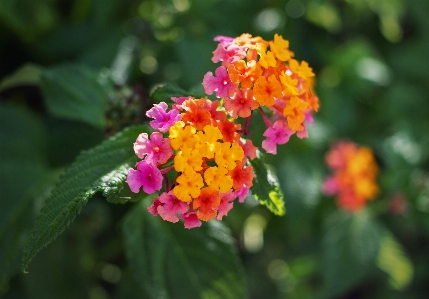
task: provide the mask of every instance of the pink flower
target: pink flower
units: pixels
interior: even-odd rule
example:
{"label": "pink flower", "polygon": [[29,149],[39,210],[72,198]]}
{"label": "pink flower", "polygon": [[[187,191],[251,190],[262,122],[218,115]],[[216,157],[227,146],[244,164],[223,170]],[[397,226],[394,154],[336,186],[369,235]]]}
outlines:
{"label": "pink flower", "polygon": [[178,200],[171,190],[170,192],[167,193],[165,192],[160,195],[159,200],[162,203],[156,208],[159,214],[163,220],[175,223],[179,221],[179,217],[178,217],[177,213],[182,214],[186,213],[189,208],[188,204],[182,201]]}
{"label": "pink flower", "polygon": [[276,154],[277,150],[276,145],[279,144],[284,144],[288,142],[290,137],[295,131],[291,130],[285,121],[279,120],[274,123],[272,127],[270,127],[264,132],[263,136],[268,138],[262,142],[262,147],[268,152],[266,153]]}
{"label": "pink flower", "polygon": [[236,197],[235,193],[232,191],[227,191],[229,192],[223,194],[221,197],[221,201],[219,206],[218,207],[218,213],[217,218],[218,220],[222,220],[222,217],[227,215],[227,214],[233,207],[233,202],[232,202]]}
{"label": "pink flower", "polygon": [[[243,139],[239,140],[239,143],[242,148],[244,152],[245,156],[243,164],[245,164],[245,159],[247,157],[248,157],[253,160],[254,159],[256,158],[257,147],[253,145],[253,142],[249,139]],[[245,143],[242,142],[245,141]]]}
{"label": "pink flower", "polygon": [[196,212],[187,212],[181,216],[181,219],[184,219],[184,227],[188,229],[199,227],[203,224],[202,223],[198,218],[196,214]]}
{"label": "pink flower", "polygon": [[131,169],[130,167],[127,177],[126,181],[128,184],[132,192],[137,193],[140,191],[140,187],[143,187],[143,191],[148,194],[151,194],[161,189],[162,185],[162,175],[160,171],[157,167],[152,164],[149,164],[145,161],[136,162],[137,170]]}
{"label": "pink flower", "polygon": [[330,196],[332,196],[338,192],[338,185],[337,181],[334,176],[333,178],[331,175],[331,177],[327,177],[324,181],[322,185],[322,191],[325,195]]}
{"label": "pink flower", "polygon": [[152,204],[152,205],[147,208],[148,212],[152,214],[154,216],[160,215],[159,214],[157,210],[158,206],[162,205],[158,198],[155,198]]}
{"label": "pink flower", "polygon": [[153,132],[150,137],[150,141],[148,138],[148,135],[145,133],[140,134],[134,144],[134,150],[137,156],[142,159],[146,156],[145,161],[148,163],[152,163],[156,165],[160,165],[165,164],[174,152],[170,144],[170,138],[164,138],[162,134],[158,132]]}
{"label": "pink flower", "polygon": [[159,130],[161,132],[167,132],[174,123],[181,120],[181,114],[179,114],[179,111],[174,109],[167,113],[166,111],[168,106],[164,101],[158,104],[154,104],[154,107],[147,111],[146,114],[147,117],[155,119],[149,123],[151,127],[155,130]]}
{"label": "pink flower", "polygon": [[242,189],[240,189],[240,190],[236,192],[236,194],[238,198],[240,203],[243,203],[245,199],[248,195],[250,190],[244,183]]}
{"label": "pink flower", "polygon": [[233,84],[230,79],[225,67],[220,65],[215,72],[217,77],[214,77],[212,72],[207,72],[204,77],[203,82],[204,89],[206,94],[211,95],[215,90],[217,98],[223,98],[236,91],[237,85]]}

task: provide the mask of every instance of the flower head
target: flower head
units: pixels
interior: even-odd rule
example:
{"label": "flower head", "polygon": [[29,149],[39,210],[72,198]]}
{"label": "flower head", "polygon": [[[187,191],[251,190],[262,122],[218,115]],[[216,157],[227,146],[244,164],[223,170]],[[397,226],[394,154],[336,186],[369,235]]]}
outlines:
{"label": "flower head", "polygon": [[371,150],[366,147],[360,147],[356,144],[346,141],[335,143],[326,156],[327,163],[333,172],[333,174],[326,178],[323,184],[323,191],[327,196],[337,195],[337,202],[340,207],[348,211],[354,212],[362,208],[367,201],[375,197],[378,193],[378,187],[376,183],[376,177],[378,173],[378,168]]}

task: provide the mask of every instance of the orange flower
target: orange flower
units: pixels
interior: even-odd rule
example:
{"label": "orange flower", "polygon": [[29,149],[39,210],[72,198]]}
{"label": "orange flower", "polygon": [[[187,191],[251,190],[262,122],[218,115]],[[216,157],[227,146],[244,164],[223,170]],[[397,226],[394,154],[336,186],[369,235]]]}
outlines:
{"label": "orange flower", "polygon": [[259,64],[254,60],[247,62],[240,60],[233,63],[228,66],[228,73],[230,77],[231,82],[235,84],[241,84],[241,87],[246,88],[251,88],[257,78],[259,78],[262,74],[262,70]]}
{"label": "orange flower", "polygon": [[280,82],[276,79],[275,75],[271,75],[267,81],[264,76],[259,77],[254,86],[253,92],[256,100],[262,106],[272,106],[274,103],[274,99],[282,97],[282,90]]}
{"label": "orange flower", "polygon": [[193,209],[197,209],[197,217],[201,220],[208,221],[216,217],[217,213],[217,209],[220,203],[220,193],[214,189],[208,187],[205,188],[201,189],[200,195],[196,198],[194,200],[192,204]]}
{"label": "orange flower", "polygon": [[185,101],[182,105],[186,112],[182,114],[182,120],[186,123],[190,124],[197,130],[202,130],[207,125],[211,125],[212,121],[211,120],[211,114],[209,110],[205,110],[205,105],[206,99],[197,99],[195,100],[191,99]]}
{"label": "orange flower", "polygon": [[310,67],[306,61],[302,61],[300,65],[297,60],[293,59],[290,59],[289,62],[289,66],[293,73],[294,73],[304,80],[308,80],[310,78],[315,76],[315,75]]}
{"label": "orange flower", "polygon": [[233,187],[235,191],[238,191],[242,189],[244,183],[248,188],[249,188],[253,186],[253,181],[254,175],[253,168],[252,166],[248,166],[244,168],[243,169],[243,165],[241,162],[237,162],[235,167],[231,172],[230,170],[230,175],[233,181]]}
{"label": "orange flower", "polygon": [[218,126],[221,132],[224,141],[233,143],[234,142],[239,140],[240,136],[236,131],[241,129],[241,125],[225,119],[226,120],[220,121],[218,121]]}
{"label": "orange flower", "polygon": [[284,109],[283,114],[287,119],[288,125],[292,130],[297,131],[302,131],[304,128],[302,124],[303,123],[305,119],[305,115],[304,113],[308,106],[309,105],[305,102],[304,102],[299,98],[295,96],[292,96],[288,104]]}

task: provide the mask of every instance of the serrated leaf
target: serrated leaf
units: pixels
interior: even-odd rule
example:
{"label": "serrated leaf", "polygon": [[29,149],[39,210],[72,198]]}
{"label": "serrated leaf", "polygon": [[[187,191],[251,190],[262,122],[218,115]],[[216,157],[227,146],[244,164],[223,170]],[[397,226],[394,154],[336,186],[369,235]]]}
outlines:
{"label": "serrated leaf", "polygon": [[133,276],[140,285],[152,298],[174,298],[240,299],[248,297],[244,286],[242,269],[239,264],[234,243],[229,230],[220,222],[212,221],[199,228],[188,230],[184,228],[182,223],[170,223],[149,214],[145,204],[141,200],[126,217],[123,224],[123,233],[126,253]]}
{"label": "serrated leaf", "polygon": [[171,97],[191,96],[192,95],[188,92],[175,85],[170,84],[166,84],[156,88],[153,92],[150,97],[157,103],[161,102],[165,102],[167,103],[172,102]]}
{"label": "serrated leaf", "polygon": [[286,211],[283,192],[281,190],[280,185],[278,179],[273,170],[269,165],[265,164],[262,160],[262,153],[258,152],[258,157],[250,161],[250,162],[254,169],[254,178],[253,185],[251,188],[251,192],[260,203],[261,204],[266,206],[270,211],[276,215],[280,216],[284,215]]}
{"label": "serrated leaf", "polygon": [[385,272],[390,276],[389,282],[392,288],[399,290],[403,289],[409,285],[413,277],[414,273],[414,269],[408,257],[404,251],[401,245],[394,237],[390,232],[386,230],[383,234],[382,238],[380,242],[380,249],[377,256],[377,266]]}
{"label": "serrated leaf", "polygon": [[0,92],[12,88],[20,86],[36,86],[40,84],[40,79],[41,71],[39,67],[35,65],[31,64],[26,64],[17,70],[12,74],[4,79],[0,83]]}
{"label": "serrated leaf", "polygon": [[127,169],[133,166],[138,159],[133,152],[132,144],[140,133],[148,131],[148,127],[144,125],[127,128],[115,136],[103,142],[102,144],[80,154],[76,160],[66,171],[62,176],[52,192],[51,196],[47,199],[41,211],[36,220],[31,236],[27,242],[23,252],[22,265],[22,270],[26,270],[31,260],[39,250],[46,246],[65,230],[75,218],[91,196],[100,190],[106,196],[110,196],[115,193],[119,192],[126,177]]}
{"label": "serrated leaf", "polygon": [[376,222],[372,219],[365,209],[354,214],[350,214],[343,211],[338,211],[329,217],[326,223],[324,235],[322,241],[322,274],[324,285],[324,293],[327,298],[331,298],[340,295],[356,285],[362,280],[374,263],[379,248],[380,240],[380,229]]}
{"label": "serrated leaf", "polygon": [[105,123],[105,117],[106,103],[108,95],[108,88],[106,88],[98,81],[95,73],[83,65],[66,64],[55,67],[42,69],[41,77],[41,87],[45,102],[49,112],[58,117],[80,121],[94,126],[99,128],[103,128]]}

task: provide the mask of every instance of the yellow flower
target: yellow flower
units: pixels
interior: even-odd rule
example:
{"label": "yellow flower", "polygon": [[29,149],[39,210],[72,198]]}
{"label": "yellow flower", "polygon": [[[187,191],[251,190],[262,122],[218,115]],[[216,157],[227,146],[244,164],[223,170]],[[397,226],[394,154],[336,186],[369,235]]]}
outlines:
{"label": "yellow flower", "polygon": [[286,61],[290,59],[289,45],[289,41],[283,39],[281,35],[275,34],[274,37],[274,41],[269,43],[270,44],[270,48],[273,53],[275,57],[282,61]]}
{"label": "yellow flower", "polygon": [[183,172],[187,170],[191,170],[198,171],[202,170],[202,157],[200,153],[197,149],[185,148],[178,152],[174,159],[174,164],[175,170],[179,172]]}
{"label": "yellow flower", "polygon": [[208,125],[204,127],[204,134],[201,130],[197,134],[199,138],[199,142],[197,143],[195,147],[200,151],[201,156],[211,159],[214,157],[215,148],[217,143],[220,143],[216,141],[220,139],[222,140],[223,137],[218,127],[210,126],[212,125]]}
{"label": "yellow flower", "polygon": [[265,54],[265,51],[261,51],[260,53],[259,51],[260,57],[259,62],[262,67],[266,68],[270,67],[268,66],[275,67],[276,65],[276,61],[272,52],[271,51],[267,51]]}
{"label": "yellow flower", "polygon": [[223,167],[229,170],[230,170],[234,169],[236,164],[235,162],[238,161],[242,160],[244,157],[244,153],[243,149],[239,145],[235,143],[231,145],[231,143],[227,142],[223,143],[219,143],[216,147],[215,152],[215,162],[216,162],[218,166]]}
{"label": "yellow flower", "polygon": [[233,181],[230,175],[226,175],[228,174],[228,170],[224,167],[210,167],[205,171],[204,175],[204,179],[208,186],[223,193],[225,193],[232,188],[233,184]]}
{"label": "yellow flower", "polygon": [[170,128],[169,133],[170,143],[173,149],[178,150],[182,148],[188,147],[189,148],[193,148],[198,140],[196,133],[196,129],[192,126],[187,126],[181,121],[179,121]]}
{"label": "yellow flower", "polygon": [[284,96],[294,96],[298,95],[297,82],[299,82],[295,79],[292,79],[290,76],[285,73],[282,73],[280,76],[281,84],[282,82]]}
{"label": "yellow flower", "polygon": [[197,198],[200,194],[201,189],[204,185],[203,180],[201,174],[195,172],[191,170],[188,170],[180,175],[175,181],[179,184],[173,188],[173,192],[176,197],[181,201],[188,202],[192,200],[192,198]]}

